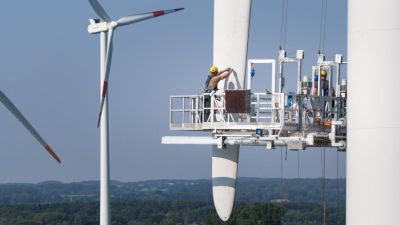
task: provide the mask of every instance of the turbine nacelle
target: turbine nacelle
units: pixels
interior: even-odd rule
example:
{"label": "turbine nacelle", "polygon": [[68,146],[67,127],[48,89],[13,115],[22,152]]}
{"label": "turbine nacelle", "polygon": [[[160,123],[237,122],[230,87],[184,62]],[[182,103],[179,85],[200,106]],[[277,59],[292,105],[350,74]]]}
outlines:
{"label": "turbine nacelle", "polygon": [[88,32],[92,34],[100,33],[103,32],[107,32],[112,29],[114,29],[120,25],[115,21],[108,22],[102,21],[98,19],[89,19]]}
{"label": "turbine nacelle", "polygon": [[94,34],[103,32],[107,32],[109,28],[108,27],[108,23],[103,21],[101,21],[98,19],[89,19],[90,24],[88,26],[88,31],[90,34]]}

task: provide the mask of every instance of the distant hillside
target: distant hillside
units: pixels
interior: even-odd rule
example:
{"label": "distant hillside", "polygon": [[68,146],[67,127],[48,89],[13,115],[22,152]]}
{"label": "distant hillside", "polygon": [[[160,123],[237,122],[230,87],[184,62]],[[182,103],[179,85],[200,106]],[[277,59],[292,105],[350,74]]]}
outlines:
{"label": "distant hillside", "polygon": [[[322,207],[314,203],[289,203],[284,205],[268,203],[241,203],[235,204],[231,219],[226,223],[220,221],[212,204],[208,203],[200,202],[158,201],[151,201],[131,200],[133,201],[115,202],[111,203],[112,225],[238,225],[253,225],[257,224],[264,225],[311,225],[322,224]],[[71,203],[39,204],[11,205],[0,205],[0,225],[99,225],[99,207],[98,202],[88,202],[84,203],[76,202]],[[328,207],[326,217],[327,219],[326,224],[345,224],[345,208]]]}
{"label": "distant hillside", "polygon": [[[112,201],[130,200],[185,201],[200,202],[204,202],[208,203],[212,201],[212,188],[210,180],[155,180],[151,181],[131,182],[124,182],[112,181],[110,190]],[[21,204],[80,202],[89,202],[98,201],[99,195],[99,181],[90,181],[71,183],[64,183],[53,181],[48,181],[36,184],[0,184],[0,204],[12,205]],[[238,181],[236,201],[246,203],[255,202],[270,202],[279,199],[286,199],[283,201],[295,202],[299,200],[302,202],[321,203],[322,193],[322,179],[285,179],[239,178]],[[327,180],[328,204],[334,204],[342,208],[345,204],[345,179]]]}

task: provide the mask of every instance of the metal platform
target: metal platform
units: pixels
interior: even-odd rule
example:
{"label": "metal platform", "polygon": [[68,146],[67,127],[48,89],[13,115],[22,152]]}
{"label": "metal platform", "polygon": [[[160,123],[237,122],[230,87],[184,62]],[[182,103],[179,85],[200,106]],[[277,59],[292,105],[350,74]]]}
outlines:
{"label": "metal platform", "polygon": [[[317,92],[311,88],[317,86],[319,91],[322,83],[314,83],[314,79],[300,80],[303,53],[300,49],[294,58],[287,57],[285,52],[280,51],[279,69],[280,67],[279,78],[275,84],[275,60],[268,59],[264,60],[248,60],[247,90],[221,90],[195,95],[175,95],[170,97],[170,107],[169,126],[172,131],[201,131],[210,132],[212,136],[206,137],[202,136],[194,137],[185,136],[181,137],[168,136],[161,139],[163,144],[214,144],[221,148],[227,145],[261,145],[271,149],[278,145],[285,145],[288,149],[297,150],[304,149],[308,147],[335,147],[342,151],[346,150],[346,84],[342,85],[337,81],[340,77],[340,64],[343,64],[341,56],[337,55],[334,61],[326,61],[323,55],[318,55],[318,65],[312,69],[320,73],[322,67],[329,67],[328,75],[329,86],[333,85],[333,67],[336,67],[336,92],[331,91],[323,96],[321,92]],[[254,63],[264,63],[272,64],[272,92],[267,91],[255,93],[251,92],[251,77],[250,72]],[[298,66],[297,83],[297,93],[283,93],[284,84],[283,63],[296,62]],[[276,84],[279,91],[275,93]]]}
{"label": "metal platform", "polygon": [[[226,109],[227,103],[225,99],[225,92],[220,91],[213,93],[205,93],[201,95],[183,95],[170,97],[170,129],[184,131],[205,131],[212,132],[214,141],[204,141],[204,144],[214,143],[218,143],[218,138],[226,139],[226,143],[235,144],[239,144],[240,138],[246,138],[251,141],[245,141],[241,140],[240,144],[256,144],[263,145],[268,141],[272,141],[277,143],[281,143],[290,141],[295,142],[303,142],[297,146],[303,148],[308,147],[329,146],[345,148],[344,142],[346,134],[345,113],[346,115],[345,99],[340,97],[313,96],[277,93],[273,94],[265,93],[251,93],[250,104],[251,108],[249,113],[229,113]],[[168,137],[170,141],[177,140],[177,137]],[[254,137],[255,139],[250,139],[247,137]],[[189,141],[193,141],[192,137]],[[272,146],[276,143],[271,143]]]}

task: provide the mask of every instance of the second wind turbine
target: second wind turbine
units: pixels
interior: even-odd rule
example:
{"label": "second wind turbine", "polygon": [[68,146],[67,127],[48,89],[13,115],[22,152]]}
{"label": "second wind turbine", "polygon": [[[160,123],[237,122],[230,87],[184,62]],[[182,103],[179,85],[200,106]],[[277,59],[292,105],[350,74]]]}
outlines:
{"label": "second wind turbine", "polygon": [[113,48],[113,34],[115,29],[122,26],[128,25],[167,14],[182,10],[184,8],[180,8],[168,10],[163,10],[139,14],[123,17],[115,21],[110,18],[104,9],[97,0],[89,0],[89,2],[92,7],[101,20],[93,19],[89,19],[90,23],[88,27],[88,32],[92,34],[100,33],[100,71],[101,89],[101,102],[98,120],[98,128],[100,125],[100,205],[100,225],[107,225],[111,224],[109,194],[109,181],[110,183],[109,167],[108,118],[108,108],[107,104],[108,88]]}

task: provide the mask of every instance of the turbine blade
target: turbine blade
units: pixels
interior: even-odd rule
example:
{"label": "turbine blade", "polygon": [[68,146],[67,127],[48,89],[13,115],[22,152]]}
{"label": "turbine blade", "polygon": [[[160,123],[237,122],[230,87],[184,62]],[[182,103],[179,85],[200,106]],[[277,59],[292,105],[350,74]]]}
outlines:
{"label": "turbine blade", "polygon": [[149,19],[165,15],[166,14],[173,13],[185,9],[183,8],[176,8],[178,9],[163,10],[146,13],[133,15],[129,16],[123,17],[117,20],[118,26],[123,26],[138,22]]}
{"label": "turbine blade", "polygon": [[40,135],[28,121],[23,115],[17,108],[8,98],[4,93],[0,91],[0,100],[4,105],[21,123],[33,136],[48,152],[57,162],[61,163],[60,159],[51,148]]}
{"label": "turbine blade", "polygon": [[89,0],[89,2],[96,13],[100,18],[107,22],[111,22],[111,19],[106,12],[99,2],[96,0]]}
{"label": "turbine blade", "polygon": [[110,75],[110,71],[112,59],[113,49],[113,29],[110,29],[108,32],[108,38],[106,54],[106,60],[105,77],[103,82],[103,86],[101,100],[100,110],[98,118],[98,122],[97,127],[99,127],[103,109],[105,101],[105,99],[107,95],[108,87],[108,83]]}

